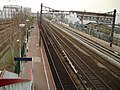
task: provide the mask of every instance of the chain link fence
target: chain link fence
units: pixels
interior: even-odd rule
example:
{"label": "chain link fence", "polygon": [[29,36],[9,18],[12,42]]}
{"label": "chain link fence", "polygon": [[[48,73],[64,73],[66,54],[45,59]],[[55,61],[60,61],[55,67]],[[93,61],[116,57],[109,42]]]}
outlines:
{"label": "chain link fence", "polygon": [[[103,40],[107,42],[110,42],[111,36],[107,34],[103,33],[99,31],[93,30],[86,28],[83,29],[79,28],[80,29],[76,28],[77,29],[81,31],[82,32],[86,33],[95,37]],[[120,38],[113,37],[113,44],[119,46],[120,46]]]}

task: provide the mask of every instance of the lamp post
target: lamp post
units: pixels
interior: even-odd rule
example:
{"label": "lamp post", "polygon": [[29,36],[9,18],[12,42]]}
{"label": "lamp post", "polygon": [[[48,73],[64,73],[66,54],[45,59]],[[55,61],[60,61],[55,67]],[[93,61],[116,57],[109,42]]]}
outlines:
{"label": "lamp post", "polygon": [[19,42],[20,44],[20,40],[18,38],[17,41],[18,45],[19,43],[19,58],[21,56],[20,53],[20,46]]}
{"label": "lamp post", "polygon": [[28,26],[29,19],[26,19],[26,40],[28,43],[28,28],[29,24]]}
{"label": "lamp post", "polygon": [[[21,30],[23,29],[20,29],[19,33],[20,37],[19,35],[20,40],[20,44],[19,53],[19,57],[22,57],[21,53],[22,43],[22,39],[21,32],[22,34]],[[22,28],[26,25],[24,24],[19,24],[19,27]]]}
{"label": "lamp post", "polygon": [[[20,29],[19,34],[19,40],[16,41],[19,42],[19,57],[21,58],[22,57],[21,53],[22,49],[21,51],[22,47],[22,43],[21,30],[23,29]],[[18,76],[20,74],[21,66],[20,61],[18,61],[16,66],[15,69],[15,73],[18,73]],[[19,24],[19,28],[23,28],[25,25],[26,24]]]}
{"label": "lamp post", "polygon": [[[15,70],[13,71],[18,74],[19,77],[19,74],[20,74],[20,70],[22,70],[20,69],[20,61],[17,61],[16,66],[15,66]],[[19,39],[17,39],[17,42],[19,44],[19,47],[18,47],[19,49],[18,50],[19,50],[19,57],[22,55],[20,53],[22,52],[20,51],[20,40]],[[14,58],[15,58],[15,57]],[[15,59],[14,59],[15,60]]]}

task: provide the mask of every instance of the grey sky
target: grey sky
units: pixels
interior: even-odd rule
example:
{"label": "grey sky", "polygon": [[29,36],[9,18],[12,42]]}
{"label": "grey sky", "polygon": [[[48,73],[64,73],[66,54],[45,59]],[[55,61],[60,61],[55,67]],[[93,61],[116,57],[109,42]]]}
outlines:
{"label": "grey sky", "polygon": [[[63,10],[74,10],[83,11],[85,10],[89,12],[101,12],[106,13],[104,12],[114,11],[112,10],[117,9],[117,17],[120,17],[120,0],[11,0],[11,2],[8,1],[10,0],[0,0],[0,9],[2,9],[3,5],[7,5],[11,4],[24,6],[26,7],[30,7],[32,8],[32,12],[36,12],[40,10],[40,4],[43,3],[43,5],[50,7],[54,9]],[[120,19],[118,19],[116,19],[120,22],[119,20],[120,20]]]}
{"label": "grey sky", "polygon": [[8,1],[10,0],[0,0],[0,5],[1,7],[6,4],[15,4],[25,6],[31,7],[33,9],[31,10],[35,12],[38,11],[40,8],[40,4],[43,3],[43,5],[48,6],[55,9],[68,10],[77,10],[84,11],[82,10],[97,12],[105,12],[110,11],[116,9],[118,10],[116,11],[120,11],[120,7],[119,3],[120,5],[120,0],[11,0],[11,2]]}

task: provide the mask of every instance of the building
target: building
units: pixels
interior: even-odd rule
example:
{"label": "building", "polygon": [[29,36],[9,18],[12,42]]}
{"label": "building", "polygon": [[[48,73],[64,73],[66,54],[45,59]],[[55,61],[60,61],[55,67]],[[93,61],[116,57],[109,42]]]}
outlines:
{"label": "building", "polygon": [[22,10],[23,13],[30,16],[31,14],[31,8],[29,7],[23,7]]}
{"label": "building", "polygon": [[19,14],[23,13],[27,15],[31,15],[31,8],[27,7],[23,7],[18,5],[4,5],[3,7],[3,11],[0,11],[0,18],[11,18],[15,15],[21,13]]}
{"label": "building", "polygon": [[83,11],[85,12],[79,11],[72,11],[70,12],[75,12],[76,13],[78,18],[81,20],[87,20],[92,21],[96,21],[96,23],[110,24],[112,23],[113,19],[113,15],[112,14],[102,13],[89,12]]}
{"label": "building", "polygon": [[18,5],[5,5],[3,8],[3,14],[4,18],[11,18],[15,15],[19,13],[21,11],[22,7]]}

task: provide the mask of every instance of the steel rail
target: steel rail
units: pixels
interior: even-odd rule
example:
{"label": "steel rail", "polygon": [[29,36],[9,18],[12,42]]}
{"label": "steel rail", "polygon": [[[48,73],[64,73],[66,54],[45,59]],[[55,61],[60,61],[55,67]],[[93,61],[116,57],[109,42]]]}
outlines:
{"label": "steel rail", "polygon": [[97,44],[97,43],[94,42],[89,39],[89,40],[85,37],[82,36],[76,32],[74,32],[70,30],[67,29],[65,30],[69,32],[77,38],[81,40],[91,46],[103,53],[107,55],[115,60],[120,63],[120,56],[119,55],[114,53],[114,52],[109,50],[102,46]]}
{"label": "steel rail", "polygon": [[[100,61],[99,62],[100,62],[113,72],[112,73],[116,74],[119,77],[120,73],[119,73],[120,71],[119,71],[119,68],[117,69],[117,67],[116,66],[114,66],[114,64],[110,63],[108,61],[103,61],[109,64],[110,64],[110,67],[106,66],[107,65]],[[73,43],[76,43],[76,45],[78,45],[79,46],[79,44],[77,44],[76,42],[78,42],[79,43],[79,41],[78,41],[79,39],[76,40],[75,37],[73,41],[71,37],[67,35],[67,33],[65,33],[65,30],[64,31],[63,30],[61,30],[63,33],[61,33],[70,39]],[[61,29],[53,25],[50,25],[50,27],[56,29],[56,28],[59,29],[58,31]],[[50,24],[52,23],[49,22]],[[114,67],[114,70],[113,67]],[[66,35],[67,35],[67,36]]]}
{"label": "steel rail", "polygon": [[[77,90],[76,86],[72,86],[74,83],[72,83],[74,81],[70,80],[70,77],[67,70],[66,69],[62,62],[62,64],[60,60],[57,60],[57,62],[54,61],[51,62],[54,63],[54,68],[56,68],[56,72],[58,73],[57,75],[58,75],[60,81],[62,86],[62,90],[67,90],[68,87],[70,89],[71,88],[72,89],[72,88],[74,89]],[[46,33],[47,37],[50,37],[47,34],[46,30],[45,33]],[[50,40],[50,38],[49,39],[50,42],[48,43],[52,45]],[[68,76],[67,75],[65,75],[66,72],[68,74]],[[44,30],[49,29],[47,28],[45,29],[44,27]],[[61,63],[61,65],[63,65],[63,66],[59,66],[60,64]],[[61,79],[64,79],[62,82]],[[61,73],[61,69],[63,72]],[[55,52],[57,51],[54,49]],[[64,67],[64,69],[61,68]],[[59,59],[61,58],[58,57]],[[67,82],[66,80],[68,80]],[[66,85],[67,83],[68,85]],[[68,85],[70,85],[69,87]],[[60,73],[61,73],[61,76]],[[51,55],[53,57],[53,56]],[[59,61],[59,63],[58,62]],[[58,69],[60,69],[58,70]],[[60,71],[58,72],[58,71]],[[62,74],[64,74],[62,75]],[[66,78],[64,79],[64,78]],[[65,80],[65,79],[67,79]],[[45,26],[46,27],[46,26]],[[57,64],[57,65],[56,65]],[[64,75],[64,76],[63,75]],[[70,82],[69,82],[70,81]]]}
{"label": "steel rail", "polygon": [[[53,62],[53,58],[50,52],[49,48],[47,44],[48,42],[46,41],[46,39],[45,39],[45,35],[43,34],[43,31],[41,32],[42,37],[45,47],[47,49],[46,52],[48,52],[48,53],[46,53],[48,58],[50,58],[49,62],[51,69],[52,70],[53,78],[54,78],[55,82],[57,88],[64,90],[62,83],[61,83],[61,80],[60,80],[59,74],[58,74],[57,70],[54,64],[54,62]],[[56,76],[57,78],[55,78]],[[44,31],[44,28],[43,28]],[[50,62],[50,61],[52,61]],[[51,65],[53,65],[51,66]],[[53,73],[53,72],[55,72]],[[58,86],[58,85],[60,85]],[[51,64],[50,63],[51,63]],[[53,67],[53,68],[52,67]],[[57,83],[57,84],[56,84]]]}
{"label": "steel rail", "polygon": [[[79,69],[81,71],[83,72],[81,73],[85,73],[84,74],[90,82],[91,84],[92,82],[92,84],[96,90],[99,90],[100,88],[104,89],[108,89],[111,90],[109,86],[101,79],[100,78],[96,73],[95,75],[95,72],[84,62],[83,61],[69,46],[58,36],[59,35],[54,33],[60,43],[61,40],[62,44],[61,46],[67,46],[63,48],[65,48],[64,51],[66,51],[66,52],[69,57]],[[82,61],[78,63],[83,63],[84,64],[78,65],[78,64],[75,60],[76,59],[78,58],[78,60]],[[74,53],[72,54],[70,54],[70,52]],[[100,80],[98,83],[98,78]],[[74,60],[73,58],[72,56],[74,56]],[[97,77],[92,76],[94,75]],[[76,55],[77,58],[75,58]],[[91,70],[90,71],[90,72],[87,71]],[[93,78],[94,81],[92,81]],[[97,81],[97,83],[94,82]],[[67,50],[65,49],[68,48]],[[70,51],[68,51],[69,49]],[[98,84],[99,82],[99,86]],[[83,67],[80,67],[81,66]]]}

